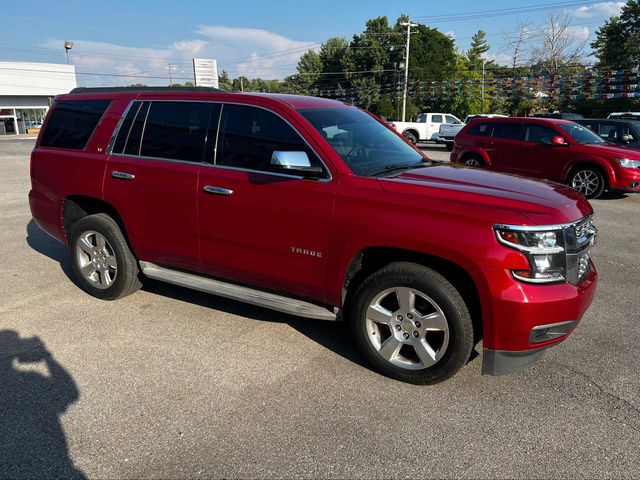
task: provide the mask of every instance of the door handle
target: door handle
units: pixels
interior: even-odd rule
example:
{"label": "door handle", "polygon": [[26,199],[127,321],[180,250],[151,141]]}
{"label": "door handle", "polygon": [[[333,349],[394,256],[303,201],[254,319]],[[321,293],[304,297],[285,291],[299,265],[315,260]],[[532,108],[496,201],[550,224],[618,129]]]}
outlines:
{"label": "door handle", "polygon": [[214,186],[207,185],[203,187],[203,190],[207,193],[218,195],[225,195],[227,196],[233,194],[233,190],[225,188]]}
{"label": "door handle", "polygon": [[114,171],[111,174],[111,176],[118,179],[129,180],[133,180],[135,177],[135,175],[126,172]]}

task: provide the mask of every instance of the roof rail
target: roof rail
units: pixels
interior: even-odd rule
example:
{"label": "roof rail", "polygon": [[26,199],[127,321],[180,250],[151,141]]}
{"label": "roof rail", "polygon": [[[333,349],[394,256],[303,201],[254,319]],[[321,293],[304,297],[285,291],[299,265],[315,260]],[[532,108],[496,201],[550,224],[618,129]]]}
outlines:
{"label": "roof rail", "polygon": [[227,91],[210,87],[173,87],[151,86],[138,87],[134,86],[128,87],[78,87],[73,89],[70,93],[104,93],[127,92],[197,92],[220,93],[224,93]]}

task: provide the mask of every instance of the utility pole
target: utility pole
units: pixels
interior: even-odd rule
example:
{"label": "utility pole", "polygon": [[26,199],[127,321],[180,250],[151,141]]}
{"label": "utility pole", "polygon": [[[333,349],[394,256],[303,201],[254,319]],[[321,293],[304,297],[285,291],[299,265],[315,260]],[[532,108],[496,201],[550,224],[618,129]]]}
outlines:
{"label": "utility pole", "polygon": [[482,62],[482,74],[481,95],[481,113],[484,113],[485,97],[485,77],[486,73],[485,69],[486,61],[483,57]]}
{"label": "utility pole", "polygon": [[410,18],[409,21],[400,23],[401,26],[406,26],[407,28],[406,50],[405,55],[405,69],[404,88],[402,110],[402,120],[404,123],[406,116],[406,104],[408,88],[409,59],[410,43],[411,27],[417,26],[418,24],[411,23]]}
{"label": "utility pole", "polygon": [[241,92],[245,91],[244,90],[243,87],[243,78],[244,77],[240,76],[240,80]]}

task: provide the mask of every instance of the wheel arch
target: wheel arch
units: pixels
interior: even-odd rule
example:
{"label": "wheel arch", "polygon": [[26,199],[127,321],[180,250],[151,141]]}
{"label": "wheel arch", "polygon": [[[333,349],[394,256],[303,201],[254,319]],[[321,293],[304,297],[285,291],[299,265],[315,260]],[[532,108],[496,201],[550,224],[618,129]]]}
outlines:
{"label": "wheel arch", "polygon": [[123,234],[128,241],[125,225],[121,217],[115,208],[110,204],[101,199],[93,197],[80,195],[72,195],[65,198],[62,205],[62,224],[67,241],[69,241],[74,228],[79,220],[89,215],[100,213],[104,213],[110,216],[117,223]]}
{"label": "wheel arch", "polygon": [[573,172],[580,168],[587,167],[595,168],[601,172],[605,181],[605,189],[608,188],[611,183],[615,181],[615,173],[612,167],[607,162],[594,159],[582,159],[573,162],[566,166],[564,174],[565,183],[569,184],[569,179]]}
{"label": "wheel arch", "polygon": [[358,287],[370,274],[393,262],[412,262],[433,269],[445,277],[458,291],[466,303],[472,318],[474,333],[474,345],[483,338],[483,314],[478,285],[470,272],[460,264],[444,258],[420,252],[392,247],[367,247],[356,253],[350,262],[343,280],[342,302],[343,308],[348,309],[350,301]]}

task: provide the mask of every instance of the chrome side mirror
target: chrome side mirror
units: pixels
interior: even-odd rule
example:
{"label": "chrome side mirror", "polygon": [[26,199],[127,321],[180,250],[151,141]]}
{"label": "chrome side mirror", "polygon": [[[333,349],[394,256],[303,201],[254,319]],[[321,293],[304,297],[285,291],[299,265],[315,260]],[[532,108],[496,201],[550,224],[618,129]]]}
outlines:
{"label": "chrome side mirror", "polygon": [[323,172],[323,168],[316,166],[312,166],[309,158],[306,152],[302,151],[273,151],[271,158],[271,164],[273,168],[285,171],[282,173],[290,173],[294,175],[299,174],[297,175],[316,177]]}

